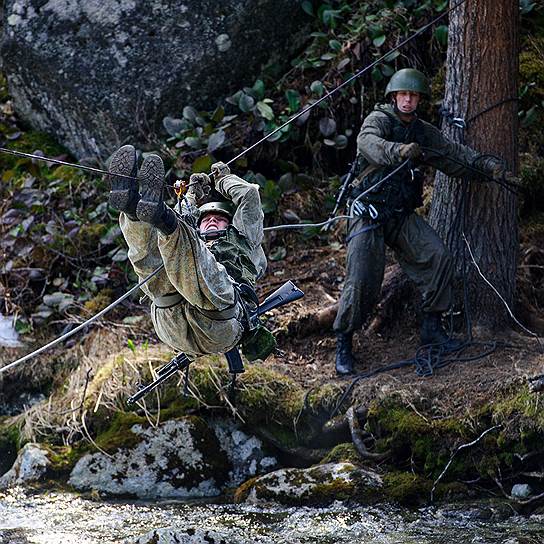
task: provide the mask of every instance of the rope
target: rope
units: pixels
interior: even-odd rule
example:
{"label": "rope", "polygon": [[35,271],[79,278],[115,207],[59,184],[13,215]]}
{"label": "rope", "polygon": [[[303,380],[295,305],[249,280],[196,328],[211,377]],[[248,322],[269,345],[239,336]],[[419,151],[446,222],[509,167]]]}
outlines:
{"label": "rope", "polygon": [[[262,143],[325,100],[331,97],[347,85],[384,60],[390,55],[414,39],[467,1],[461,0],[436,17],[369,65],[360,70],[334,89],[290,118],[284,123],[227,162],[228,166]],[[0,151],[11,154],[82,169],[95,173],[111,175],[111,173],[103,170],[40,156],[7,149],[0,147]],[[155,274],[162,269],[162,265],[158,269],[125,294],[96,315],[79,326],[68,334],[74,334],[117,305],[136,289],[144,285]],[[1,373],[31,358],[58,343],[68,336],[64,335],[22,358],[1,368]],[[269,226],[266,230],[280,230],[284,228],[307,228],[312,225],[305,224],[303,225],[280,225],[274,228]],[[340,219],[332,218],[323,223],[323,226]],[[119,177],[134,179],[133,177],[117,174],[113,174]]]}
{"label": "rope", "polygon": [[0,147],[0,152],[11,154],[17,156],[39,160],[50,163],[53,163],[78,169],[87,171],[98,174],[112,175],[116,177],[124,178],[132,180],[137,178],[121,174],[113,174],[105,170],[75,163],[72,163],[52,158],[34,154],[18,151]]}
{"label": "rope", "polygon": [[165,265],[162,265],[133,287],[118,299],[112,303],[95,315],[72,330],[29,354],[5,366],[0,368],[0,374],[16,366],[56,345],[72,336],[104,315],[128,297],[139,288],[141,287],[151,279],[163,269]]}

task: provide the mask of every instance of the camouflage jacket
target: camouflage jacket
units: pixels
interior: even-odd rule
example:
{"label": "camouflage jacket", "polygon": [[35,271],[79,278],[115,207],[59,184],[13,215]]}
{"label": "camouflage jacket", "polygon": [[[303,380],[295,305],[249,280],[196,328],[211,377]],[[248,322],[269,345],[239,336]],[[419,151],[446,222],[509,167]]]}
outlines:
{"label": "camouflage jacket", "polygon": [[264,215],[261,204],[258,186],[247,182],[232,173],[217,179],[215,183],[216,189],[226,198],[232,201],[236,209],[230,226],[228,227],[226,235],[210,243],[209,248],[219,262],[224,265],[228,273],[238,282],[242,281],[254,286],[257,279],[263,275],[266,269],[267,263],[261,244],[263,240],[263,227]]}
{"label": "camouflage jacket", "polygon": [[[364,121],[357,140],[358,158],[360,173],[351,190],[351,199],[356,198],[364,192],[358,199],[363,206],[363,213],[371,216],[375,222],[385,223],[395,215],[409,213],[423,204],[423,175],[417,168],[422,165],[434,167],[452,177],[460,177],[474,175],[474,167],[484,171],[490,171],[496,163],[495,159],[480,154],[469,147],[447,140],[436,127],[416,117],[411,123],[404,123],[391,105],[377,105]],[[402,144],[417,142],[423,148],[423,155],[414,161],[410,161],[399,170],[399,166],[403,161],[399,155]]]}
{"label": "camouflage jacket", "polygon": [[[471,166],[487,171],[491,170],[495,163],[469,147],[449,140],[433,125],[425,121],[417,119],[421,127],[420,145],[434,149],[435,153],[425,153],[419,163],[433,167],[452,177],[474,176],[474,171]],[[387,104],[375,105],[375,110],[365,118],[357,139],[357,151],[368,163],[370,172],[381,167],[398,165],[402,160],[400,156],[400,149],[401,143],[390,141],[391,118],[395,118],[401,123],[405,125],[400,119],[391,105]]]}

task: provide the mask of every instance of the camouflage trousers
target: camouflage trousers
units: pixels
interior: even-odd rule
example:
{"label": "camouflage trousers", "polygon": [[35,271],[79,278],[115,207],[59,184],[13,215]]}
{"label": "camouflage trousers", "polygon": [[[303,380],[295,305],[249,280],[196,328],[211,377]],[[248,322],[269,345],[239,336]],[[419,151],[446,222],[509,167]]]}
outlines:
{"label": "camouflage trousers", "polygon": [[[453,274],[452,258],[444,244],[432,227],[419,215],[412,213],[401,223],[395,218],[376,228],[372,228],[354,236],[348,243],[347,252],[346,278],[333,328],[337,332],[351,333],[362,327],[372,312],[380,297],[385,267],[385,245],[389,246],[394,252],[403,270],[416,285],[422,295],[422,311],[427,312],[441,312],[449,309],[452,301],[451,287]],[[348,224],[348,237],[374,225],[370,220],[364,217],[357,217]]]}
{"label": "camouflage trousers", "polygon": [[[180,220],[176,229],[171,235],[165,236],[148,223],[130,220],[125,214],[120,214],[120,226],[129,248],[128,257],[138,277],[143,279],[164,263],[164,268],[141,288],[152,299],[151,316],[157,336],[170,347],[185,353],[192,358],[206,354],[226,352],[239,343],[244,328],[241,323],[242,309],[231,278],[222,264],[217,261],[193,228]],[[157,305],[157,298],[172,294],[177,299],[176,292],[181,296],[181,300],[170,307],[162,307],[164,303]],[[226,318],[213,314],[233,307],[234,317]]]}

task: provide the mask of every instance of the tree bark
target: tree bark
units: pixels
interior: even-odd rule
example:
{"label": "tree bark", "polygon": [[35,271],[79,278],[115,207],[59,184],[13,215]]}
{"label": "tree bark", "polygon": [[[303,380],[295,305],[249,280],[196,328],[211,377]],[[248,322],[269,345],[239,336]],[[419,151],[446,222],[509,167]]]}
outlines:
{"label": "tree bark", "polygon": [[[447,72],[444,108],[455,116],[466,120],[467,126],[465,130],[453,127],[444,119],[442,129],[445,135],[454,141],[468,145],[483,153],[491,153],[507,160],[507,169],[516,174],[518,165],[518,138],[517,111],[519,50],[519,9],[517,0],[469,0],[450,13],[447,62]],[[467,283],[471,317],[478,324],[496,329],[509,323],[506,308],[497,295],[478,273],[472,262],[463,237],[463,231],[482,273],[495,287],[511,308],[514,298],[518,246],[517,201],[515,195],[496,184],[476,179],[469,181],[449,178],[441,173],[437,173],[429,221],[446,242],[454,256],[457,274],[463,270],[463,251],[466,256]],[[450,0],[452,6],[457,0]]]}

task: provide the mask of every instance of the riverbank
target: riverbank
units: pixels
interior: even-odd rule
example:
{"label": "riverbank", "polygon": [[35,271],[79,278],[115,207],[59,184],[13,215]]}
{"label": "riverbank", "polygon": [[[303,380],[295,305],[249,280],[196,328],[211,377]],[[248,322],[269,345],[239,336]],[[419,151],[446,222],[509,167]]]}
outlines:
{"label": "riverbank", "polygon": [[[544,360],[534,340],[512,333],[486,338],[480,330],[480,343],[464,353],[467,359],[496,350],[474,361],[452,362],[428,378],[417,377],[413,366],[362,377],[414,352],[416,339],[405,326],[398,337],[358,337],[358,352],[374,354],[373,364],[359,364],[359,378],[339,379],[334,375],[333,360],[334,338],[328,333],[301,338],[284,334],[280,347],[286,351],[264,363],[248,364],[237,382],[235,407],[229,398],[230,378],[222,358],[204,358],[190,366],[187,398],[182,396],[183,380],[175,377],[131,410],[125,402],[140,381],[148,381],[172,354],[163,346],[150,344],[141,333],[150,325],[144,316],[130,347],[121,348],[124,329],[91,331],[81,344],[56,354],[41,366],[43,384],[50,392],[20,413],[0,419],[0,445],[3,473],[9,469],[25,443],[39,443],[50,462],[29,486],[41,489],[72,489],[98,498],[133,497],[148,499],[226,496],[234,501],[261,504],[272,502],[293,506],[327,505],[339,500],[371,504],[382,502],[414,506],[469,498],[502,497],[519,512],[532,512],[542,504],[543,481],[540,454],[544,436],[544,418],[540,409],[540,395],[528,378],[542,373]],[[3,392],[25,382],[28,368],[21,368],[18,373],[4,377]],[[310,296],[294,313],[315,312],[317,300]],[[285,313],[271,317],[281,339],[281,328],[288,329]],[[34,367],[32,375],[38,387],[40,374]]]}

